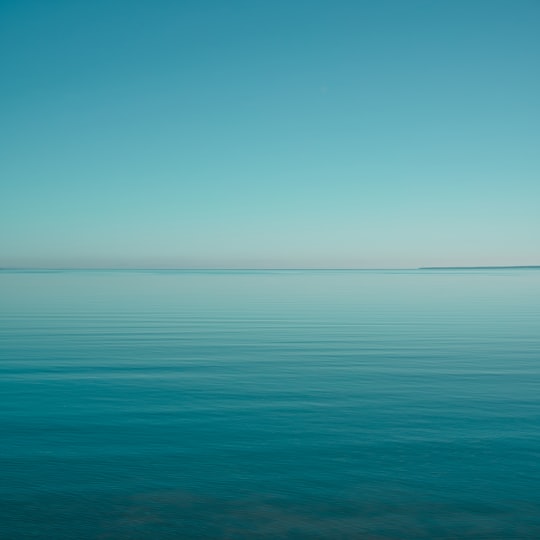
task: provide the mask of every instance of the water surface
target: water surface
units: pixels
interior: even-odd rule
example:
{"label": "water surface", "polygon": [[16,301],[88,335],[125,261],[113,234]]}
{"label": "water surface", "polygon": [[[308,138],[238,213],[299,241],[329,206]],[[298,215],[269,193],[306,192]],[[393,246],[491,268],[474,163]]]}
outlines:
{"label": "water surface", "polygon": [[0,354],[1,436],[0,537],[10,539],[137,539],[254,538],[403,540],[422,539],[540,539],[540,270],[492,270],[348,271],[0,271]]}

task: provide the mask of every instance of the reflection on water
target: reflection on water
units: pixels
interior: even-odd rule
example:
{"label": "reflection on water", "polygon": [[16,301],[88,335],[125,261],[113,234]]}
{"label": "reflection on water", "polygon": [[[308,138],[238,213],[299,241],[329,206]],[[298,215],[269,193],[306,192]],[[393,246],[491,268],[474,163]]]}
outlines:
{"label": "reflection on water", "polygon": [[244,272],[0,272],[0,390],[5,405],[0,411],[1,437],[0,536],[10,539],[322,538],[327,539],[540,539],[540,399],[540,271]]}

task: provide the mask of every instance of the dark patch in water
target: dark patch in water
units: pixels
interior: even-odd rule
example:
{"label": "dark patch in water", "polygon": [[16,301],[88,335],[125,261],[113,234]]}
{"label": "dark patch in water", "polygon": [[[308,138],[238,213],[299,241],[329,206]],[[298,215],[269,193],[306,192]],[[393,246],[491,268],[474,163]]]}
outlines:
{"label": "dark patch in water", "polygon": [[[487,540],[537,540],[540,536],[540,506],[524,504],[507,512],[479,505],[468,508],[460,508],[455,505],[342,501],[334,504],[317,501],[292,502],[286,498],[272,497],[228,499],[202,496],[185,492],[168,491],[143,493],[131,496],[98,496],[88,497],[60,495],[44,497],[31,503],[13,500],[1,506],[5,514],[2,518],[4,538],[11,540],[49,539],[62,540],[72,539],[87,540],[161,540],[178,539],[187,540],[204,538],[230,540],[266,539],[391,540],[435,539],[446,540],[464,539]],[[520,524],[515,523],[516,510],[520,513]]]}

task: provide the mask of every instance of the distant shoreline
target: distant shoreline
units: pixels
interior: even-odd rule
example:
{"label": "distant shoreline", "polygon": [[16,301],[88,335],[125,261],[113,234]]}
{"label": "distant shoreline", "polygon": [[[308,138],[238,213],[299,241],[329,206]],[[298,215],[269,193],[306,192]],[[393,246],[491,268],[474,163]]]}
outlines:
{"label": "distant shoreline", "polygon": [[540,265],[523,265],[519,266],[449,266],[443,267],[444,266],[425,267],[421,267],[417,269],[421,270],[486,270],[509,269],[540,269]]}

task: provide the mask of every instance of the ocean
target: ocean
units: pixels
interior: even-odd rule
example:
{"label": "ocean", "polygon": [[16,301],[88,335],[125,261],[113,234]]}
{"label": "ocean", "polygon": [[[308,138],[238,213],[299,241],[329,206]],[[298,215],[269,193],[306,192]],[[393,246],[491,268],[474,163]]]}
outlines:
{"label": "ocean", "polygon": [[8,540],[45,539],[58,540],[265,539],[394,540],[441,539],[538,540],[540,536],[540,269],[457,270],[327,270],[189,271],[161,270],[0,271],[0,461],[0,538]]}

